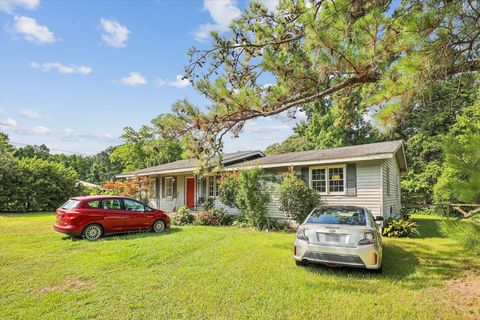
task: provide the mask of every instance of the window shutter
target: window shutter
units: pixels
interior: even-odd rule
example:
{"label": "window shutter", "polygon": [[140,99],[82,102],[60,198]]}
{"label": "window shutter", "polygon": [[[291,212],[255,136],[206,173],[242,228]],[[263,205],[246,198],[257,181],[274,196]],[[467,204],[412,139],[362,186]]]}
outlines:
{"label": "window shutter", "polygon": [[155,198],[159,198],[160,192],[160,178],[158,177],[156,177],[155,182]]}
{"label": "window shutter", "polygon": [[301,178],[308,187],[309,185],[309,168],[307,167],[302,167],[301,170]]}
{"label": "window shutter", "polygon": [[347,181],[346,182],[347,188],[346,192],[347,196],[352,197],[356,197],[357,195],[357,179],[356,168],[356,164],[347,164],[346,171],[346,177]]}
{"label": "window shutter", "polygon": [[161,184],[162,198],[165,198],[165,177],[162,177],[161,180]]}
{"label": "window shutter", "polygon": [[207,181],[206,177],[202,177],[201,182],[201,193],[203,198],[206,199],[207,182]]}
{"label": "window shutter", "polygon": [[173,186],[173,198],[177,198],[177,181],[178,177],[174,177]]}

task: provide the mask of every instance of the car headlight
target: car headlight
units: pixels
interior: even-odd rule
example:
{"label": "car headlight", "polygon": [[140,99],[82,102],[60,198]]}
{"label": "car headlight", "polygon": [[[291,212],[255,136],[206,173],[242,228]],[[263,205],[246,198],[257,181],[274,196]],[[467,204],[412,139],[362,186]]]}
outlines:
{"label": "car headlight", "polygon": [[375,244],[376,242],[375,238],[375,234],[372,232],[368,231],[364,233],[364,239],[360,240],[358,244],[360,245]]}
{"label": "car headlight", "polygon": [[299,228],[296,233],[297,239],[306,241],[310,241],[309,240],[305,233],[305,229]]}

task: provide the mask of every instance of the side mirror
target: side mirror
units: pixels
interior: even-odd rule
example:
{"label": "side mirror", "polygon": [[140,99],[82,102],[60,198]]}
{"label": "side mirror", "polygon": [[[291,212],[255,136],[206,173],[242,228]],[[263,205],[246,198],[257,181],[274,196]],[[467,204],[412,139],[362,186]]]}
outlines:
{"label": "side mirror", "polygon": [[382,216],[377,216],[373,219],[376,221],[384,221],[384,217]]}

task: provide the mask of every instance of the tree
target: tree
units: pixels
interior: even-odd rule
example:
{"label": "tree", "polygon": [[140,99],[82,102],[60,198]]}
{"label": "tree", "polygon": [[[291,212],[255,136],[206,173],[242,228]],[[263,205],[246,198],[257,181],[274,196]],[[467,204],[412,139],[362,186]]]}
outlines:
{"label": "tree", "polygon": [[124,133],[122,137],[125,141],[125,143],[115,148],[112,152],[110,158],[112,162],[117,162],[123,167],[124,171],[132,171],[173,161],[180,159],[183,152],[183,148],[179,139],[175,137],[169,137],[164,134],[162,129],[166,115],[162,114],[152,120],[153,127],[143,126],[137,131],[130,127],[124,128]]}
{"label": "tree", "polygon": [[478,99],[476,104],[464,110],[462,114],[457,117],[457,121],[451,128],[448,136],[444,139],[443,143],[445,155],[445,161],[442,169],[442,173],[435,187],[435,200],[438,202],[447,202],[480,203],[480,99]]}
{"label": "tree", "polygon": [[260,117],[267,117],[286,112],[294,113],[296,109],[324,98],[352,97],[358,94],[364,103],[377,110],[379,124],[389,130],[401,121],[382,123],[383,119],[402,119],[415,99],[427,88],[455,76],[480,71],[480,61],[478,61],[480,5],[478,1],[408,0],[400,2],[376,0],[363,1],[336,0],[332,1],[297,1],[281,1],[277,11],[271,12],[259,3],[251,2],[240,18],[232,23],[229,36],[224,37],[213,31],[213,45],[206,49],[191,48],[190,61],[186,68],[186,75],[200,92],[213,102],[206,113],[185,101],[179,101],[173,108],[172,132],[179,132],[197,155],[213,158],[223,147],[223,137],[229,133],[236,135],[240,133],[246,121]]}
{"label": "tree", "polygon": [[15,150],[13,146],[9,144],[9,139],[7,134],[0,132],[0,210],[6,210],[10,209],[11,204],[14,200],[17,194],[15,189],[15,185],[16,185],[19,178],[18,174],[18,170],[16,167],[16,160],[14,156]]}
{"label": "tree", "polygon": [[44,144],[40,145],[28,145],[24,147],[16,149],[15,154],[16,158],[38,158],[43,159],[45,160],[49,158],[50,154],[50,149]]}
{"label": "tree", "polygon": [[111,160],[111,155],[115,149],[115,147],[110,147],[105,150],[93,156],[93,162],[91,166],[87,177],[87,181],[97,184],[101,184],[107,181],[114,180],[115,176],[123,171],[123,167],[121,163],[117,162]]}

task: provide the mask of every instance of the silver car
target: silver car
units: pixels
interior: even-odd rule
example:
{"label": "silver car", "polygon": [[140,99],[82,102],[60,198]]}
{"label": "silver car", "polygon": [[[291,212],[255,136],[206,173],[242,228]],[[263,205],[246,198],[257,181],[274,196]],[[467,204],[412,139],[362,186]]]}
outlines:
{"label": "silver car", "polygon": [[382,256],[383,246],[380,229],[376,222],[383,220],[383,217],[374,218],[368,208],[349,206],[323,206],[314,209],[298,228],[294,245],[294,258],[298,266],[310,263],[318,263],[330,266],[347,266],[371,269],[382,273]]}

